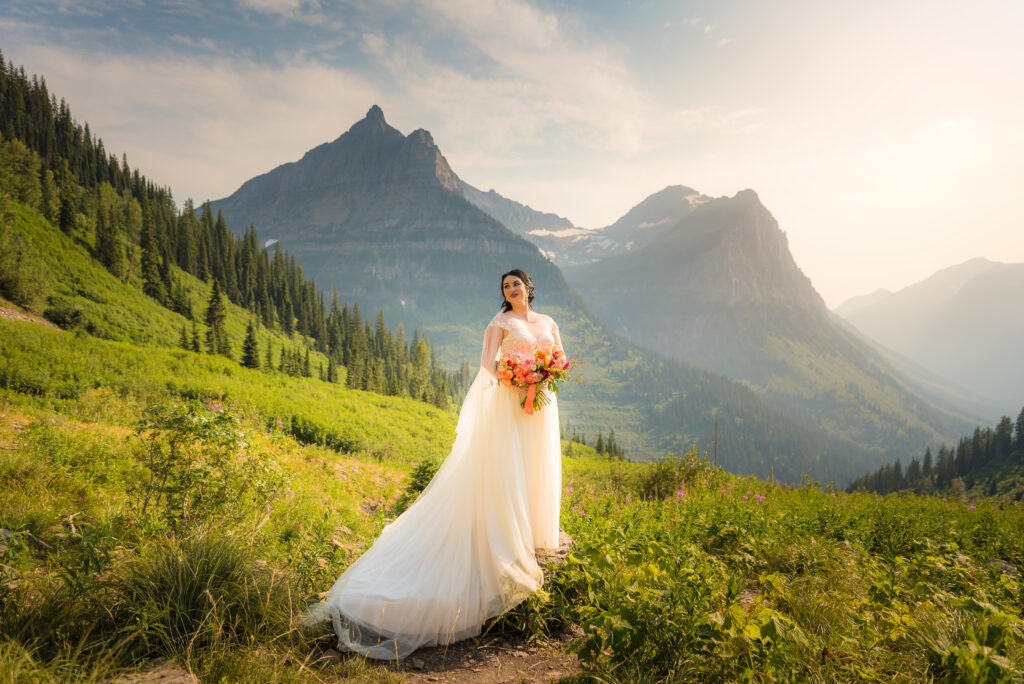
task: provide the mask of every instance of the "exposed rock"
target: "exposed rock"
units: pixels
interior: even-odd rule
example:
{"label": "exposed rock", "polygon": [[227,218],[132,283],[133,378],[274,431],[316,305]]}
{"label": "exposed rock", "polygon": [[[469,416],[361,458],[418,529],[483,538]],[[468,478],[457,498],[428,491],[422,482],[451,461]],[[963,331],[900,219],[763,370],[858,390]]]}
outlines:
{"label": "exposed rock", "polygon": [[1008,574],[1014,576],[1019,576],[1020,574],[1019,570],[1013,565],[1001,559],[994,559],[989,562],[989,565],[997,569],[1004,574]]}
{"label": "exposed rock", "polygon": [[112,682],[112,684],[200,684],[200,680],[193,674],[181,668],[172,661],[167,661],[159,664],[153,669],[123,675]]}

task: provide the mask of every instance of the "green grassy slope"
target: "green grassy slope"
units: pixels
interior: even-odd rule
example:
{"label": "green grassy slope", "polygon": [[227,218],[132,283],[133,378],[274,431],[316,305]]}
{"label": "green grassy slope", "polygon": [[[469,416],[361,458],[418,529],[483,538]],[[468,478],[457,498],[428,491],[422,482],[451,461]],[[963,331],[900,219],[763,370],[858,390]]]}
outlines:
{"label": "green grassy slope", "polygon": [[[94,388],[106,388],[138,408],[177,398],[197,398],[220,401],[271,426],[277,422],[303,439],[350,451],[373,449],[407,462],[444,456],[454,428],[454,416],[420,402],[347,389],[343,385],[248,369],[227,358],[175,348],[183,325],[191,332],[191,322],[144,296],[136,285],[119,282],[90,257],[81,236],[72,239],[53,228],[37,213],[14,202],[8,202],[7,223],[25,237],[31,258],[38,264],[50,291],[36,300],[37,314],[55,303],[83,312],[74,332],[57,330],[36,324],[0,320],[0,389],[36,398],[36,403],[56,402],[71,408]],[[237,357],[250,314],[228,302],[227,329]],[[178,272],[190,294],[194,315],[201,316],[208,293],[207,286],[191,276]],[[270,340],[276,360],[283,344],[298,350],[304,342],[261,329],[257,336],[262,356]],[[315,373],[324,358],[313,349],[310,361]]]}

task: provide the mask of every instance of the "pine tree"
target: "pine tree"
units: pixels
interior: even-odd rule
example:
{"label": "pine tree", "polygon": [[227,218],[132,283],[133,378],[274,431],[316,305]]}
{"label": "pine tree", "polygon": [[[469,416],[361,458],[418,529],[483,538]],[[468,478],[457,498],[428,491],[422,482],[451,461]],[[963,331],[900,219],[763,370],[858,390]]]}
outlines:
{"label": "pine tree", "polygon": [[117,230],[109,218],[105,207],[100,206],[97,211],[95,237],[95,250],[97,259],[105,266],[110,273],[117,277],[121,276],[123,269],[123,252]]}
{"label": "pine tree", "polygon": [[242,356],[241,362],[244,367],[256,369],[260,368],[258,348],[253,322],[250,320],[247,327],[246,336],[243,343]]}
{"label": "pine tree", "polygon": [[926,447],[926,451],[924,456],[922,468],[922,476],[926,478],[931,476],[933,473],[932,453],[931,455],[930,447]]}
{"label": "pine tree", "polygon": [[205,322],[208,328],[206,341],[207,351],[211,353],[220,353],[225,346],[222,341],[226,336],[223,328],[226,317],[226,311],[218,281],[214,279],[211,288],[211,294],[207,304]]}
{"label": "pine tree", "polygon": [[193,352],[197,353],[201,352],[200,338],[198,332],[197,326],[195,320],[193,320],[191,346]]}
{"label": "pine tree", "polygon": [[163,278],[160,271],[160,260],[157,241],[155,224],[149,202],[143,204],[143,221],[141,239],[141,273],[143,280],[143,292],[160,303],[164,303],[166,295]]}
{"label": "pine tree", "polygon": [[187,327],[183,324],[180,332],[179,345],[182,349],[187,350],[191,350],[191,340],[188,334]]}
{"label": "pine tree", "polygon": [[273,363],[272,350],[272,342],[268,337],[267,343],[265,360],[264,365],[265,370],[271,371],[274,367]]}
{"label": "pine tree", "polygon": [[597,441],[595,445],[595,449],[598,454],[605,454],[605,445],[603,437],[600,431],[598,436]]}
{"label": "pine tree", "polygon": [[59,228],[66,234],[71,234],[75,228],[76,220],[76,212],[74,196],[74,182],[66,159],[61,159],[59,183],[59,194],[60,206],[58,217]]}
{"label": "pine tree", "polygon": [[441,376],[435,386],[432,401],[433,405],[443,410],[447,410],[449,408],[449,404],[446,385],[443,376]]}
{"label": "pine tree", "polygon": [[1023,407],[1017,419],[1015,429],[1015,435],[1014,450],[1022,457],[1024,457],[1024,409]]}

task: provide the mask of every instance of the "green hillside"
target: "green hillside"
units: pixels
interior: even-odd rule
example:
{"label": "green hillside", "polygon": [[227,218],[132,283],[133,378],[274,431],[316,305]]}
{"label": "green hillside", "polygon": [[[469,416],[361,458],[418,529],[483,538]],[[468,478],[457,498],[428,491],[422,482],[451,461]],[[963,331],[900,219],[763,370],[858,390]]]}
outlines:
{"label": "green hillside", "polygon": [[[53,402],[73,405],[98,387],[113,393],[137,409],[170,399],[194,398],[224,403],[263,421],[266,425],[280,424],[301,439],[351,451],[387,448],[405,462],[427,457],[441,458],[454,427],[454,416],[422,402],[347,389],[343,385],[288,376],[280,372],[248,369],[222,356],[173,348],[183,325],[189,330],[192,323],[148,298],[133,284],[120,282],[86,254],[79,242],[54,229],[37,213],[9,199],[4,202],[1,235],[18,235],[25,260],[51,289],[40,309],[76,312],[70,332],[35,324],[0,320],[0,388],[38,398],[39,403]],[[230,339],[242,340],[250,314],[229,303],[226,329]],[[303,340],[285,338],[263,329],[257,334],[257,349],[277,349],[302,346]],[[195,309],[201,311],[207,286],[183,272],[179,276]],[[314,367],[326,361],[315,349],[309,351]]]}
{"label": "green hillside", "polygon": [[[393,515],[414,464],[443,457],[453,436],[454,416],[421,401],[346,388],[341,384],[245,367],[226,357],[157,344],[186,320],[92,264],[80,240],[62,234],[33,211],[7,197],[0,232],[10,240],[16,229],[23,257],[45,247],[54,257],[23,262],[22,277],[38,276],[82,318],[67,332],[4,300],[3,310],[34,320],[0,321],[0,675],[10,681],[101,681],[171,659],[205,681],[398,681],[408,669],[346,656],[334,665],[317,664],[326,633],[296,630],[298,616],[369,544]],[[654,682],[695,680],[810,681],[883,680],[1013,681],[1024,674],[1024,601],[1017,568],[1024,566],[1024,514],[1019,507],[912,496],[886,497],[792,488],[727,474],[696,455],[645,464],[603,460],[586,446],[566,443],[562,524],[577,546],[561,568],[548,567],[546,589],[491,625],[491,633],[577,650],[584,671],[575,681]],[[228,330],[240,333],[250,313],[228,305]],[[204,286],[181,275],[199,305]],[[566,643],[550,640],[567,631],[582,635]]]}

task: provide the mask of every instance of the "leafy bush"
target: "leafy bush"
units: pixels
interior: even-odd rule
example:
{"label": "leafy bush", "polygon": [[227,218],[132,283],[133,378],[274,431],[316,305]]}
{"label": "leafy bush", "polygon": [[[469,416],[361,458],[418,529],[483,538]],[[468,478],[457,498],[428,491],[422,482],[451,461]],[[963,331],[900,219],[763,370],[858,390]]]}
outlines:
{"label": "leafy bush", "polygon": [[14,229],[9,220],[5,199],[0,195],[0,295],[23,307],[29,307],[48,290],[48,285],[41,269],[31,255],[29,242],[25,236]]}
{"label": "leafy bush", "polygon": [[50,303],[43,313],[44,317],[55,325],[63,329],[67,330],[82,326],[86,323],[86,316],[82,309],[78,308],[66,301],[58,298],[51,298]]}
{"label": "leafy bush", "polygon": [[265,454],[247,452],[243,434],[234,415],[218,406],[209,408],[195,401],[156,407],[146,411],[136,430],[143,444],[137,458],[146,471],[145,482],[136,489],[132,504],[141,521],[148,522],[153,519],[174,529],[215,518],[223,523],[234,523],[264,508],[269,512],[270,502],[284,482],[280,467]]}
{"label": "leafy bush", "polygon": [[414,467],[408,484],[394,506],[394,514],[399,515],[407,509],[427,486],[436,473],[440,466],[435,460],[423,460]]}

